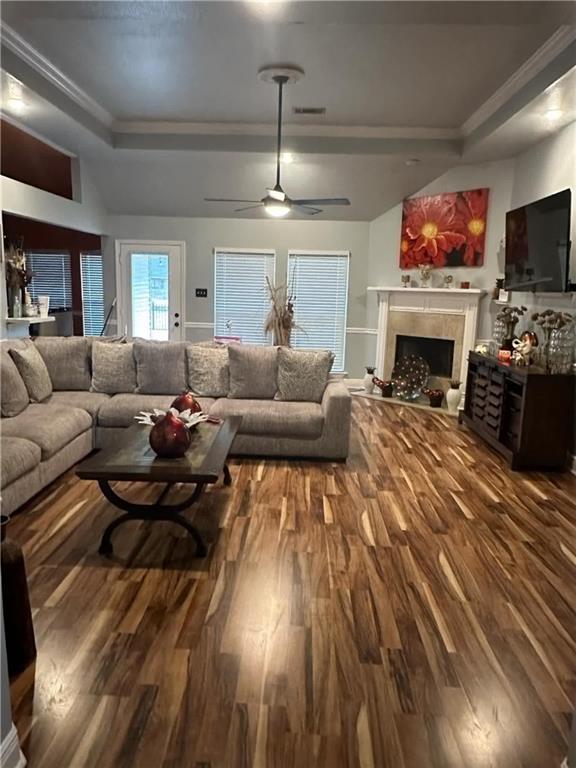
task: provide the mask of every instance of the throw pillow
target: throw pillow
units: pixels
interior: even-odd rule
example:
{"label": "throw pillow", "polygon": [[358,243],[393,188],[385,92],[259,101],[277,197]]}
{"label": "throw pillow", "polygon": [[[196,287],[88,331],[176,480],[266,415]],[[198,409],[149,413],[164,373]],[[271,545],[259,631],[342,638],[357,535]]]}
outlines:
{"label": "throw pillow", "polygon": [[54,391],[89,391],[91,383],[88,340],[84,337],[41,337],[36,338],[34,342],[36,348],[46,364]]}
{"label": "throw pillow", "polygon": [[274,346],[261,346],[233,343],[228,346],[230,373],[230,386],[228,394],[228,398],[251,399],[273,399],[276,391],[278,348]]}
{"label": "throw pillow", "polygon": [[195,345],[188,345],[187,350],[188,372],[188,385],[193,393],[200,396],[215,397],[227,397],[229,389],[229,366],[228,349],[221,347],[211,347]]}
{"label": "throw pillow", "polygon": [[0,379],[1,401],[1,413],[2,417],[13,417],[19,414],[28,406],[30,398],[24,382],[13,360],[9,354],[7,349],[3,346],[0,352]]}
{"label": "throw pillow", "polygon": [[97,341],[92,341],[92,378],[91,391],[110,394],[125,393],[131,393],[135,391],[137,385],[136,372],[136,366],[133,354],[133,343],[113,343]]}
{"label": "throw pillow", "polygon": [[53,391],[52,384],[48,370],[42,357],[34,345],[33,341],[27,341],[22,347],[10,349],[9,353],[13,360],[24,382],[31,402],[39,403],[49,398]]}
{"label": "throw pillow", "polygon": [[182,342],[158,341],[145,341],[139,340],[134,342],[134,355],[137,367],[137,392],[147,394],[179,394],[187,388],[186,364],[186,344]]}
{"label": "throw pillow", "polygon": [[276,398],[280,400],[291,401],[320,402],[322,398],[328,380],[328,376],[335,357],[331,351],[310,351],[296,350],[285,347],[280,347],[278,357],[278,390]]}

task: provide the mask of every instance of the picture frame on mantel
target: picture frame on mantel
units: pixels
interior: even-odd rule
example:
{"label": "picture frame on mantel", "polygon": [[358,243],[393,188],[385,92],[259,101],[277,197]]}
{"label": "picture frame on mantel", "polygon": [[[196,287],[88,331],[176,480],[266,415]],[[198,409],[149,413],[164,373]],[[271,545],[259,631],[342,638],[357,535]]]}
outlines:
{"label": "picture frame on mantel", "polygon": [[431,268],[481,267],[484,262],[485,242],[489,195],[488,187],[471,190],[405,199],[403,205],[399,267],[404,270],[415,269],[428,264]]}

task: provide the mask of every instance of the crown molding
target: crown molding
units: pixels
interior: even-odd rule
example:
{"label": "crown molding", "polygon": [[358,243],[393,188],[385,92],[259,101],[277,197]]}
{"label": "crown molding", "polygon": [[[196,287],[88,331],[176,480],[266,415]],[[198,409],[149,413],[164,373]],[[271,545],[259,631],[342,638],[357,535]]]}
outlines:
{"label": "crown molding", "polygon": [[104,108],[84,91],[72,80],[8,25],[1,23],[0,28],[1,43],[8,49],[79,106],[97,120],[109,128],[114,121],[113,116]]}
{"label": "crown molding", "polygon": [[545,69],[561,53],[576,40],[576,27],[563,25],[519,68],[491,95],[462,125],[460,131],[462,137],[467,137],[489,119],[526,85]]}
{"label": "crown molding", "polygon": [[[283,136],[376,139],[398,139],[453,140],[461,137],[460,129],[455,128],[435,128],[394,126],[317,125],[295,124],[285,123],[283,127]],[[277,127],[275,123],[202,122],[184,121],[155,121],[115,121],[111,127],[114,133],[137,134],[199,135],[276,136]]]}

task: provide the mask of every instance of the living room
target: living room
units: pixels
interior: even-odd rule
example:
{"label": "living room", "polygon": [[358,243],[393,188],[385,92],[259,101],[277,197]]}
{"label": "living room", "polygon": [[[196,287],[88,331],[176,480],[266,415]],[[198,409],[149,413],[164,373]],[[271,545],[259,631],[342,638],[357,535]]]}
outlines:
{"label": "living room", "polygon": [[2,766],[266,766],[385,767],[576,766],[574,711],[576,604],[576,256],[569,251],[576,227],[576,8],[566,2],[238,2],[3,2],[2,7],[2,217],[3,233],[1,466],[2,470]]}

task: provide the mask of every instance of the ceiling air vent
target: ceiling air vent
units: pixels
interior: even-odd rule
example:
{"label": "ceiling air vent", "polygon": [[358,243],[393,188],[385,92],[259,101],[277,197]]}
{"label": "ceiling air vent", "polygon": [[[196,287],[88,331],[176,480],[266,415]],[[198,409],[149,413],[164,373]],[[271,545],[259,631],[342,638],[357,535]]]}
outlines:
{"label": "ceiling air vent", "polygon": [[327,112],[325,107],[293,107],[293,113],[299,115],[323,115]]}

